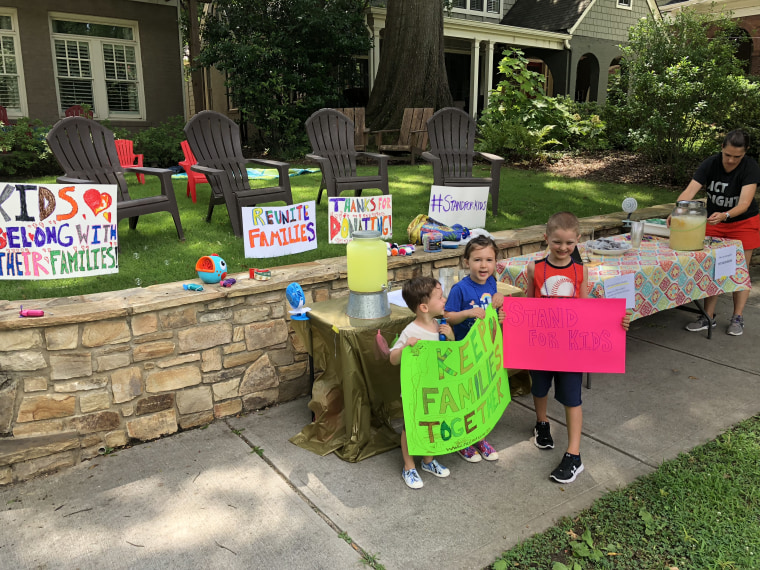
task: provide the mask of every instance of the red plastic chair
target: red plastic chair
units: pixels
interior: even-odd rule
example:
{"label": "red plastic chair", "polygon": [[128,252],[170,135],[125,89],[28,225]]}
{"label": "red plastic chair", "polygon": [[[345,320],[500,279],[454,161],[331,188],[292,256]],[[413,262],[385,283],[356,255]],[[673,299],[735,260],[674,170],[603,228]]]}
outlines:
{"label": "red plastic chair", "polygon": [[82,116],[89,119],[93,119],[93,111],[91,110],[86,111],[79,105],[71,105],[65,112],[66,117],[78,116]]}
{"label": "red plastic chair", "polygon": [[10,125],[9,121],[6,108],[4,106],[0,106],[0,124],[5,125]]}
{"label": "red plastic chair", "polygon": [[185,157],[184,161],[179,162],[179,165],[184,169],[188,176],[187,189],[187,196],[191,196],[193,202],[196,202],[196,190],[195,185],[199,183],[208,183],[206,176],[192,170],[191,167],[198,163],[189,145],[188,141],[184,140],[181,144],[182,149]]}
{"label": "red plastic chair", "polygon": [[[133,141],[125,139],[116,139],[115,142],[117,153],[121,167],[127,167],[134,166],[143,167],[143,154],[134,154]],[[145,178],[144,174],[137,174],[137,179],[141,184],[145,184]]]}

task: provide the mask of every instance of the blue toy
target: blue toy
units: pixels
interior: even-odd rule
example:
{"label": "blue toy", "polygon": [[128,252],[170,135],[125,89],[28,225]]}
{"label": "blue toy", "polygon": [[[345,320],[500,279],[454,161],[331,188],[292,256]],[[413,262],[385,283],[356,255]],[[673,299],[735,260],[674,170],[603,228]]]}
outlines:
{"label": "blue toy", "polygon": [[305,301],[305,296],[303,290],[299,284],[294,282],[289,284],[286,289],[286,297],[293,310],[289,311],[293,320],[308,320],[306,313],[311,308],[304,307]]}
{"label": "blue toy", "polygon": [[227,273],[227,267],[225,261],[217,254],[201,257],[196,264],[195,268],[200,279],[207,284],[216,284],[226,277]]}

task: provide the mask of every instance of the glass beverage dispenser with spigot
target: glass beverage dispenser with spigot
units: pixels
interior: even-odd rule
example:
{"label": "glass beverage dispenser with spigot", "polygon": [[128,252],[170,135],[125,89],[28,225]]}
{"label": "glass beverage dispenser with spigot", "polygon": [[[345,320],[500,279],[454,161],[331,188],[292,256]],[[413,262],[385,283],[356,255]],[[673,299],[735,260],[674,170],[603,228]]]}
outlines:
{"label": "glass beverage dispenser with spigot", "polygon": [[692,201],[677,201],[676,206],[671,215],[670,226],[670,238],[669,245],[671,249],[679,251],[695,251],[703,249],[706,229],[707,213],[704,203],[698,200]]}
{"label": "glass beverage dispenser with spigot", "polygon": [[349,291],[349,300],[346,312],[349,317],[363,319],[373,319],[385,317],[391,314],[387,295],[387,249],[385,244],[380,238],[380,231],[354,231],[352,235],[352,241],[347,244],[347,275]]}

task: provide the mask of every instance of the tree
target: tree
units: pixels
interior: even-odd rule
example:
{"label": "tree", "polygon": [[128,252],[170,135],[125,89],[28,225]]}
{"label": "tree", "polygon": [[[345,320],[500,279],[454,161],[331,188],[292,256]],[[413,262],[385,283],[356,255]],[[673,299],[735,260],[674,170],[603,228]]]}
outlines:
{"label": "tree", "polygon": [[215,0],[211,11],[205,16],[202,35],[203,41],[199,62],[205,66],[213,66],[226,73],[226,84],[244,119],[255,125],[259,138],[259,146],[280,154],[288,148],[291,152],[301,152],[297,147],[305,140],[304,121],[312,112],[320,108],[337,104],[344,88],[354,83],[356,71],[354,55],[368,51],[371,46],[364,21],[365,0]]}
{"label": "tree", "polygon": [[443,33],[444,2],[433,0],[388,0],[385,32],[382,45],[382,53],[375,82],[367,108],[367,116],[370,127],[377,130],[399,127],[405,107],[432,107],[436,109],[453,105],[445,67]]}
{"label": "tree", "polygon": [[190,65],[190,75],[195,111],[198,112],[205,109],[205,100],[203,88],[203,71],[201,67],[197,65],[197,59],[200,53],[200,19],[198,11],[198,4],[199,0],[181,0],[182,16],[182,27],[184,42],[187,46]]}
{"label": "tree", "polygon": [[620,80],[613,82],[606,112],[612,126],[652,160],[672,167],[677,177],[689,161],[712,150],[719,130],[723,128],[737,97],[737,85],[743,71],[736,57],[737,26],[727,15],[699,14],[693,10],[686,9],[677,13],[672,20],[643,19],[630,30],[628,44],[623,49]]}

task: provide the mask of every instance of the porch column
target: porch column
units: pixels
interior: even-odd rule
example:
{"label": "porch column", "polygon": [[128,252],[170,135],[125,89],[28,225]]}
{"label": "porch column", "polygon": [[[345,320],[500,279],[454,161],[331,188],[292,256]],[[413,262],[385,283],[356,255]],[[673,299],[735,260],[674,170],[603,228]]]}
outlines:
{"label": "porch column", "polygon": [[380,30],[372,27],[373,46],[369,54],[369,87],[371,92],[373,88],[378,70],[380,58]]}
{"label": "porch column", "polygon": [[479,86],[478,80],[479,78],[479,46],[480,42],[477,38],[473,38],[471,50],[470,85],[470,97],[469,112],[472,117],[477,118]]}
{"label": "porch column", "polygon": [[493,88],[493,68],[494,42],[490,40],[486,40],[486,62],[484,92],[484,98],[483,111],[488,107],[490,92]]}

